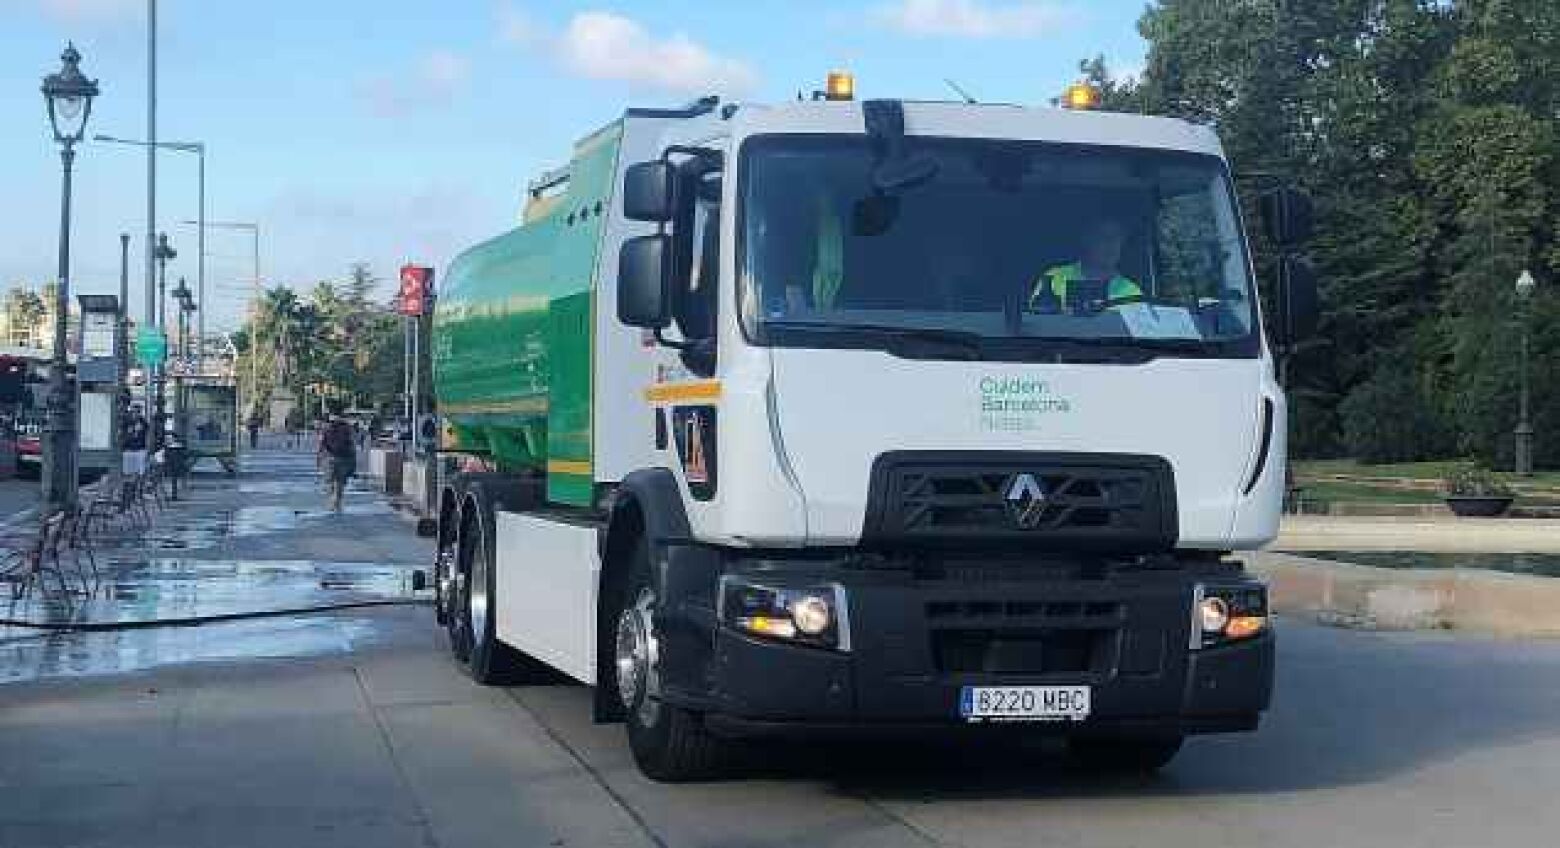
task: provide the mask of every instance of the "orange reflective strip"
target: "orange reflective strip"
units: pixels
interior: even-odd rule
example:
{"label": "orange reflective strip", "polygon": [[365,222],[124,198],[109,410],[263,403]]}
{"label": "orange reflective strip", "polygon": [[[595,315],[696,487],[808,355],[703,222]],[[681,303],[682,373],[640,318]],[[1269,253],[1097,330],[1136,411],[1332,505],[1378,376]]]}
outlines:
{"label": "orange reflective strip", "polygon": [[687,382],[655,384],[645,389],[644,396],[647,401],[653,403],[667,403],[689,401],[716,401],[721,397],[722,386],[720,380],[701,380]]}

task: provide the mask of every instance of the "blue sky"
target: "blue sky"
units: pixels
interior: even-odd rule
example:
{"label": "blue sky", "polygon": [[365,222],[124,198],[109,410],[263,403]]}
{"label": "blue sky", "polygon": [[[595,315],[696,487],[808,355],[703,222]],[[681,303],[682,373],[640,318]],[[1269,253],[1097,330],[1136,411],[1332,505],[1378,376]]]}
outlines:
{"label": "blue sky", "polygon": [[[761,101],[791,98],[838,66],[856,73],[859,96],[949,97],[948,77],[981,99],[1040,104],[1074,78],[1078,60],[1099,52],[1121,73],[1141,67],[1145,46],[1134,30],[1144,0],[617,0],[448,0],[442,3],[408,0],[162,0],[159,4],[159,137],[207,142],[209,218],[261,223],[263,279],[305,288],[364,259],[385,279],[407,259],[442,266],[463,246],[514,226],[523,185],[539,171],[566,161],[571,142],[631,105],[673,105],[710,91]],[[9,201],[0,207],[0,285],[38,285],[54,276],[58,224],[58,160],[37,86],[70,38],[83,54],[83,69],[103,86],[88,131],[140,139],[146,131],[146,0],[0,0],[0,110],[11,117],[0,130],[0,180]],[[145,155],[131,148],[88,143],[77,158],[74,283],[79,292],[117,292],[119,232],[132,232],[131,304],[140,304],[145,201]],[[165,152],[159,159],[158,218],[180,255],[168,272],[195,280],[195,231],[178,225],[197,213],[195,157]],[[248,296],[249,243],[241,233],[208,235],[208,324],[235,326]]]}

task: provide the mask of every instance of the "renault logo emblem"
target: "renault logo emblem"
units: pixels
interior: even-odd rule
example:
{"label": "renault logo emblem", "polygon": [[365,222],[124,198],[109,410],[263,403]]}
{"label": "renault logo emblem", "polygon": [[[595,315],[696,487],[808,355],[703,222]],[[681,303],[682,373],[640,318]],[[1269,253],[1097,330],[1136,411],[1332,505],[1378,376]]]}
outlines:
{"label": "renault logo emblem", "polygon": [[1016,525],[1022,529],[1034,529],[1039,526],[1049,501],[1049,497],[1042,483],[1029,473],[1021,473],[1014,476],[1008,486],[1004,497],[1011,517]]}

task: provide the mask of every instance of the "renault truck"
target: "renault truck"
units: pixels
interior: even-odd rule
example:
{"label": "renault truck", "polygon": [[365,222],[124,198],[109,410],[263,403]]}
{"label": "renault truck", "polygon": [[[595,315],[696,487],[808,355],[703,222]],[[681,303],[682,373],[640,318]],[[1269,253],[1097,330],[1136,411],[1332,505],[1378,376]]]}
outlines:
{"label": "renault truck", "polygon": [[1211,128],[1182,120],[1098,111],[1085,92],[1054,107],[855,98],[851,78],[838,74],[813,99],[769,105],[703,99],[680,109],[634,108],[577,142],[568,161],[527,185],[520,224],[449,262],[432,324],[434,383],[442,424],[434,576],[437,616],[456,660],[480,683],[528,684],[564,675],[588,686],[595,721],[622,721],[635,762],[653,779],[706,778],[751,740],[878,732],[1052,736],[1091,763],[1148,771],[1168,763],[1189,735],[1255,730],[1273,691],[1275,639],[1266,590],[1237,557],[1275,538],[1285,489],[1286,409],[1274,353],[1308,330],[1315,283],[1294,251],[1310,225],[1303,196],[1280,185],[1266,190],[1267,231],[1282,253],[1268,334],[1232,171]]}

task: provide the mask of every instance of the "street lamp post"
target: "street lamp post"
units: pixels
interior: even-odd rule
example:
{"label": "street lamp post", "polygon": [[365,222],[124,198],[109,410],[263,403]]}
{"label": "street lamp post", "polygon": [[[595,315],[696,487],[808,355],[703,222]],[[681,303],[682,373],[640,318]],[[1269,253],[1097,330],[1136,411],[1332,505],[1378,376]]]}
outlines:
{"label": "street lamp post", "polygon": [[178,316],[178,323],[177,328],[179,341],[176,349],[180,360],[187,360],[189,351],[187,339],[189,331],[188,322],[189,313],[193,311],[195,307],[191,291],[188,287],[185,279],[181,277],[178,285],[172,293],[177,302]]}
{"label": "street lamp post", "polygon": [[[125,421],[129,408],[129,377],[130,359],[128,333],[129,244],[132,236],[128,233],[120,233],[121,268],[118,313],[116,317],[116,344],[115,355],[117,366],[115,401],[119,416],[116,421]],[[113,436],[113,445],[116,453],[123,454],[123,427],[116,427]]]}
{"label": "street lamp post", "polygon": [[[189,356],[188,340],[190,321],[190,315],[194,310],[196,305],[192,298],[192,292],[188,287],[185,279],[181,277],[178,286],[172,293],[177,302],[177,320],[178,342],[176,349],[176,360],[183,375],[188,376]],[[182,442],[186,440],[185,428],[186,414],[184,393],[176,388],[174,404],[174,430]]]}
{"label": "street lamp post", "polygon": [[1529,476],[1533,473],[1533,443],[1534,431],[1530,417],[1530,383],[1529,370],[1530,348],[1530,303],[1537,284],[1535,278],[1525,269],[1515,282],[1515,292],[1517,296],[1520,326],[1520,367],[1519,418],[1515,431],[1515,470],[1518,475]]}
{"label": "street lamp post", "polygon": [[[206,264],[205,236],[206,198],[205,182],[206,164],[206,146],[204,142],[151,142],[100,134],[93,136],[94,141],[196,154],[198,158],[198,224],[200,228],[198,233],[197,288],[196,295],[197,303],[203,303],[205,296]],[[199,316],[197,339],[197,360],[204,364],[204,349],[199,340],[204,338],[204,311]]]}
{"label": "street lamp post", "polygon": [[52,512],[75,509],[77,496],[77,447],[73,403],[66,381],[68,364],[67,333],[69,306],[71,198],[74,147],[83,137],[93,101],[99,92],[97,82],[86,77],[79,71],[80,53],[70,44],[61,56],[61,70],[45,77],[42,86],[54,139],[61,145],[62,177],[61,215],[54,332],[48,407],[48,433],[43,449],[43,497],[46,511]]}
{"label": "street lamp post", "polygon": [[[169,245],[166,233],[160,233],[154,254],[158,267],[157,296],[154,315],[154,322],[166,338],[165,296],[166,292],[166,266],[168,261],[176,258],[177,252]],[[166,400],[165,395],[166,363],[159,363],[153,366],[155,381],[153,431],[154,450],[162,445],[166,423]]]}

